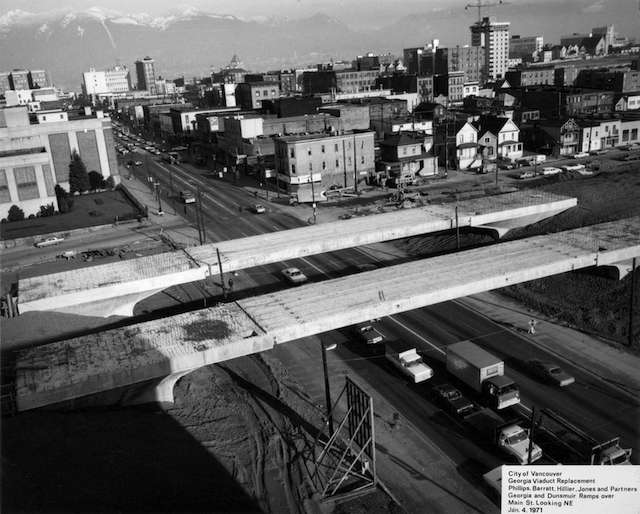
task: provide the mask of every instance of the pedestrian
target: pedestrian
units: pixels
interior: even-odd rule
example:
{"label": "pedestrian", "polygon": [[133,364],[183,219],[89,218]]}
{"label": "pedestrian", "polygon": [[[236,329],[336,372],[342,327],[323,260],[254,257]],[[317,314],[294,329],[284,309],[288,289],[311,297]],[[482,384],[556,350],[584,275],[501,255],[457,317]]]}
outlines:
{"label": "pedestrian", "polygon": [[230,292],[233,288],[234,282],[232,278],[230,278],[228,282]]}
{"label": "pedestrian", "polygon": [[529,326],[528,333],[534,335],[535,335],[536,331],[535,332],[535,327],[537,323],[536,320],[532,319],[531,318],[528,324]]}

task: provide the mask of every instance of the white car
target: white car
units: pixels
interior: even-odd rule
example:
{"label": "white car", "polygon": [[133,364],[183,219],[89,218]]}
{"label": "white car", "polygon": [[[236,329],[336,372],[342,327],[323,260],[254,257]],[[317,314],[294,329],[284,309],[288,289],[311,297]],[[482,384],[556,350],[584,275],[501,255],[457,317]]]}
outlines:
{"label": "white car", "polygon": [[254,213],[259,214],[265,213],[266,212],[266,208],[261,204],[254,204],[251,209]]}
{"label": "white car", "polygon": [[294,284],[300,284],[306,282],[308,278],[297,268],[293,267],[291,268],[286,268],[281,272],[288,281]]}
{"label": "white car", "polygon": [[39,248],[44,247],[53,246],[59,244],[64,241],[64,238],[60,237],[50,237],[43,240],[39,241],[35,243],[35,246]]}
{"label": "white car", "polygon": [[542,174],[545,175],[553,175],[557,174],[562,173],[563,170],[559,168],[555,167],[543,167],[542,170]]}
{"label": "white car", "polygon": [[589,153],[585,152],[580,152],[572,155],[572,158],[576,159],[580,159],[589,157]]}

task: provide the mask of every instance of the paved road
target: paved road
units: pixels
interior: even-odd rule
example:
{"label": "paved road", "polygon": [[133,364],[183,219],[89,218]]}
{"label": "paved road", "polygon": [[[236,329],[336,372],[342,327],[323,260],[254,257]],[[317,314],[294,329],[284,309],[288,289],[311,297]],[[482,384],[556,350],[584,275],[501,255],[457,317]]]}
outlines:
{"label": "paved road", "polygon": [[[401,339],[413,342],[425,355],[425,359],[437,370],[433,383],[443,382],[442,362],[446,345],[462,340],[471,339],[504,359],[509,373],[521,386],[523,404],[530,406],[552,408],[600,440],[620,435],[625,446],[635,445],[638,438],[637,421],[640,417],[639,402],[609,383],[568,363],[562,363],[564,368],[576,377],[576,384],[562,390],[540,383],[527,372],[525,361],[534,358],[554,361],[558,360],[531,343],[528,339],[502,327],[456,302],[448,302],[382,320],[381,331],[390,339]],[[501,457],[484,444],[470,441],[465,430],[427,401],[429,385],[410,386],[379,358],[366,356],[360,350],[349,343],[347,331],[335,331],[326,335],[329,341],[339,343],[338,356],[370,383],[408,419],[439,445],[457,462],[472,458],[490,467],[498,464]],[[172,183],[181,188],[199,186],[203,193],[203,207],[209,240],[221,240],[301,226],[301,221],[278,210],[267,203],[268,212],[259,216],[245,209],[255,201],[247,192],[221,180],[200,175],[192,168],[188,171],[181,166],[173,166],[148,159],[148,168],[164,184],[169,185],[169,171]],[[352,249],[250,269],[234,278],[234,296],[259,293],[285,286],[279,271],[288,266],[297,266],[313,281],[355,272],[358,265],[386,258],[379,253],[373,254],[365,249]],[[159,294],[139,304],[140,310],[153,310],[172,302],[191,301],[202,296],[202,289],[194,285],[186,285]],[[206,292],[215,294],[220,288],[214,284]]]}

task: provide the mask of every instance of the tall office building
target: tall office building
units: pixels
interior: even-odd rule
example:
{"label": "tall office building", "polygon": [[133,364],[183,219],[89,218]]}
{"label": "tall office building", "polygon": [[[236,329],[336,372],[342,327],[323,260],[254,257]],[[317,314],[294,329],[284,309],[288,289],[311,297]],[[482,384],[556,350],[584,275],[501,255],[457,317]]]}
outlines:
{"label": "tall office building", "polygon": [[130,77],[129,72],[126,66],[117,65],[105,71],[105,77],[107,89],[112,93],[125,93],[130,91]]}
{"label": "tall office building", "polygon": [[526,62],[531,62],[535,53],[542,50],[544,43],[543,36],[526,36],[514,35],[510,37],[509,50],[509,57],[515,59],[519,58]]}
{"label": "tall office building", "polygon": [[470,27],[471,33],[471,46],[484,47],[483,81],[493,81],[500,78],[503,78],[508,68],[510,29],[510,22],[497,22],[485,16],[481,21],[476,23]]}
{"label": "tall office building", "polygon": [[148,90],[150,95],[154,95],[157,93],[154,60],[148,56],[143,59],[135,62],[138,83],[137,88],[140,90]]}

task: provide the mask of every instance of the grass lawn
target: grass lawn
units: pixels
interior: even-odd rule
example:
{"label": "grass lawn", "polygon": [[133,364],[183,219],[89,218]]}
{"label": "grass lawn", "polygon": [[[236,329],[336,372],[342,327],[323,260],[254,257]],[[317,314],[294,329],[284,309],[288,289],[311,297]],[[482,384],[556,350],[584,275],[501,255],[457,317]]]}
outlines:
{"label": "grass lawn", "polygon": [[7,240],[58,232],[64,232],[76,229],[113,223],[117,215],[119,220],[132,219],[139,215],[143,215],[121,190],[117,189],[112,191],[108,191],[75,196],[73,208],[70,212],[49,217],[40,217],[33,219],[28,219],[18,222],[0,224],[0,236],[1,240]]}

